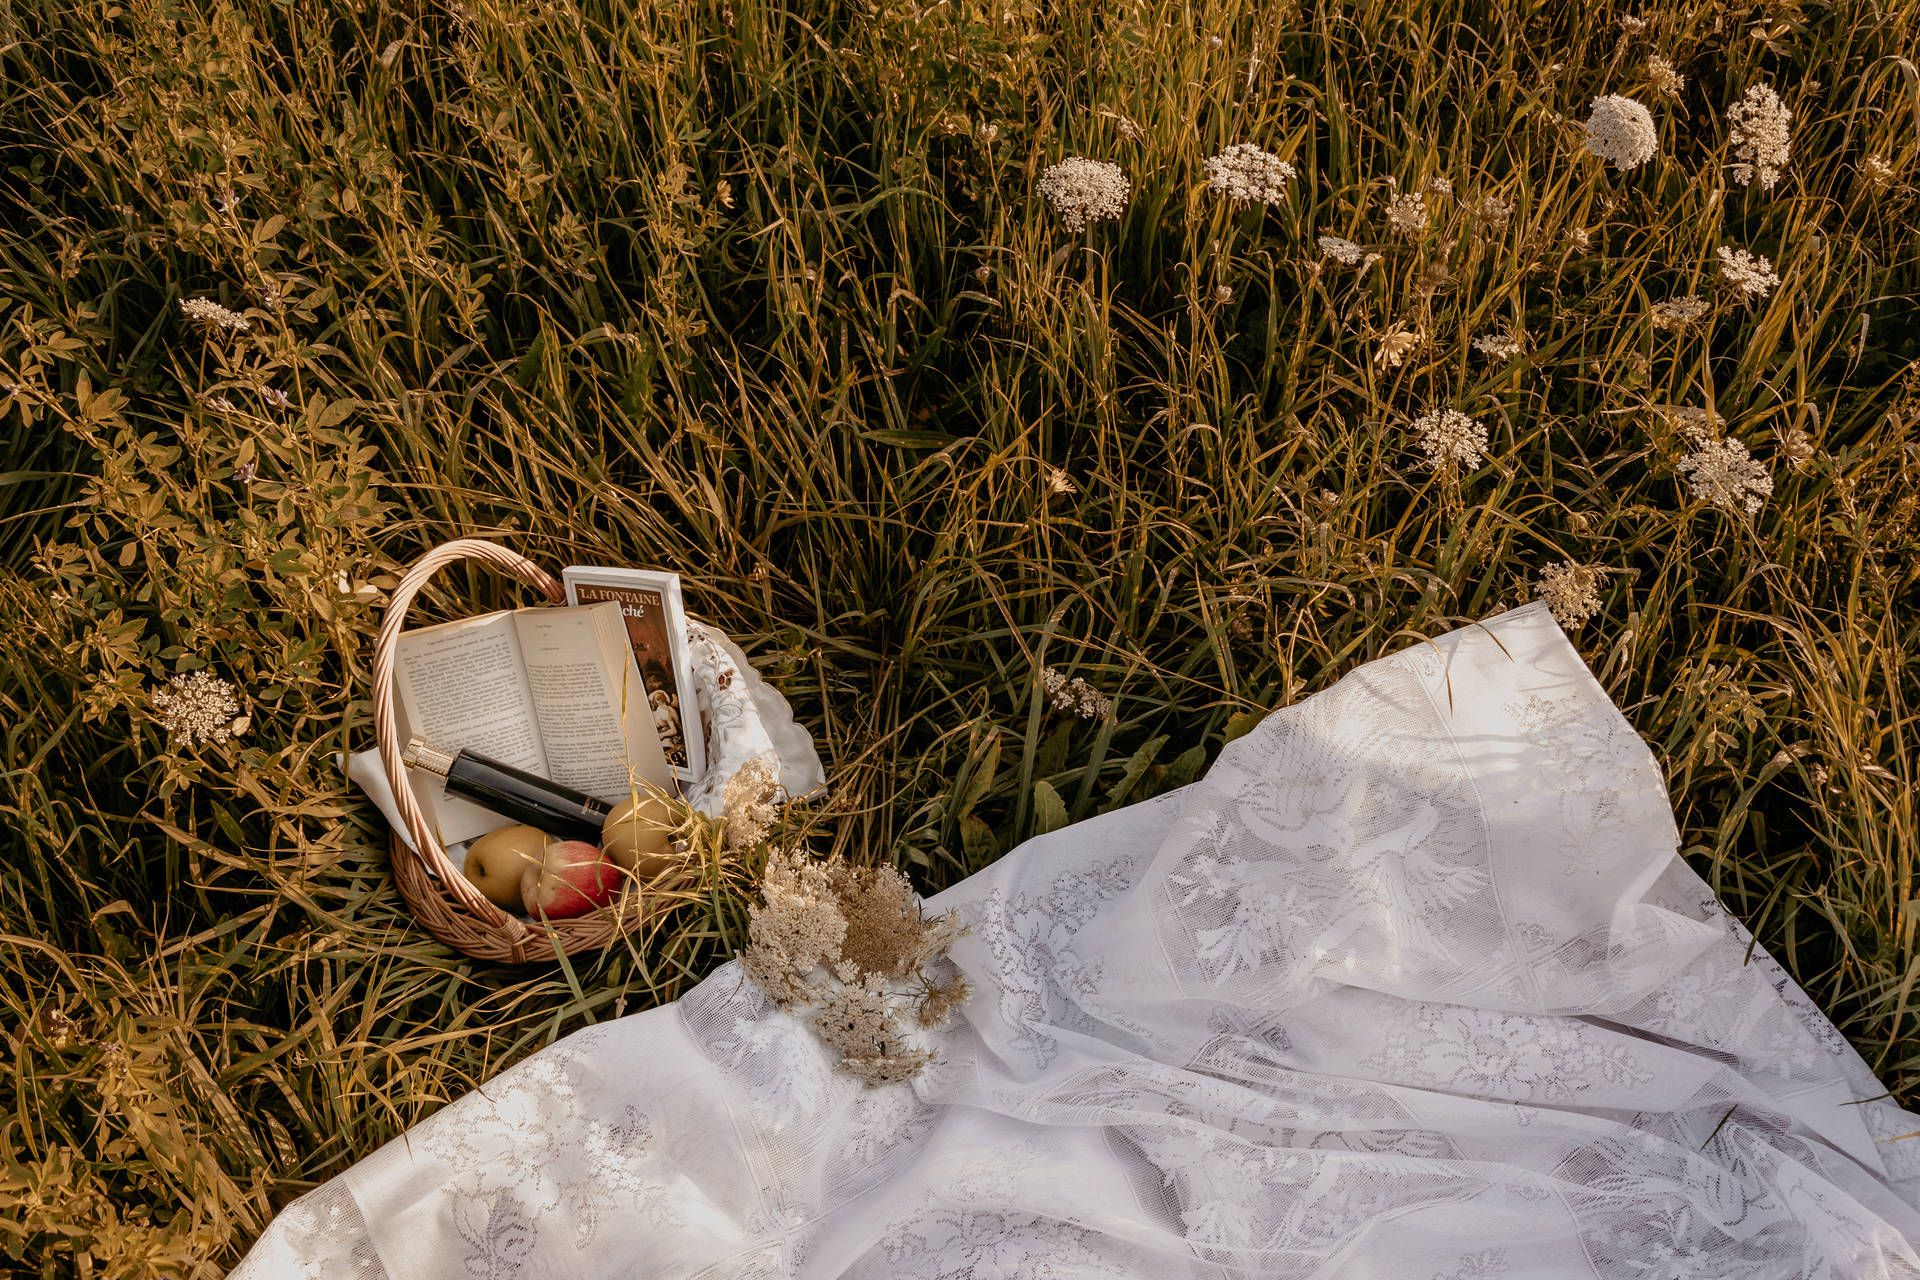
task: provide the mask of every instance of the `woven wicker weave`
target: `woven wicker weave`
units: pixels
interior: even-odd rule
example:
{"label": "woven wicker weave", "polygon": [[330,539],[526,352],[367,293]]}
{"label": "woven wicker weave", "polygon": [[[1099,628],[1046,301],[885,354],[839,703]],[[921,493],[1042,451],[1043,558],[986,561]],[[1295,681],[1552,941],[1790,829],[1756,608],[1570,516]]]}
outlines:
{"label": "woven wicker weave", "polygon": [[394,879],[413,916],[435,937],[474,958],[513,963],[551,962],[561,954],[572,955],[604,948],[639,919],[644,911],[644,897],[629,885],[614,903],[584,916],[554,921],[529,920],[512,914],[490,902],[453,866],[413,792],[402,758],[403,747],[395,708],[394,669],[397,643],[413,600],[437,570],[463,560],[477,560],[502,571],[539,590],[554,604],[564,603],[564,589],[556,579],[519,554],[482,539],[461,539],[438,546],[419,560],[396,588],[376,642],[373,673],[375,726],[379,756],[412,842],[411,848],[396,832],[390,841]]}

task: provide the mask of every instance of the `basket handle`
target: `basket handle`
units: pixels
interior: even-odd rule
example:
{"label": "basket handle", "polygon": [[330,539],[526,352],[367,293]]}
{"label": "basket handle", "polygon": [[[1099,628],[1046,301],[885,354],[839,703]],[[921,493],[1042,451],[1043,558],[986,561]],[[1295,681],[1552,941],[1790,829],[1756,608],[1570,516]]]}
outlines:
{"label": "basket handle", "polygon": [[399,811],[421,860],[437,872],[447,891],[465,908],[488,919],[499,917],[510,931],[516,925],[525,932],[525,924],[491,903],[465,877],[455,872],[437,835],[412,790],[402,755],[394,688],[397,643],[413,600],[437,571],[462,560],[477,560],[497,569],[544,593],[553,604],[564,603],[565,593],[561,583],[530,560],[498,544],[482,539],[466,538],[443,543],[418,560],[395,589],[376,641],[373,668],[373,710],[378,751]]}

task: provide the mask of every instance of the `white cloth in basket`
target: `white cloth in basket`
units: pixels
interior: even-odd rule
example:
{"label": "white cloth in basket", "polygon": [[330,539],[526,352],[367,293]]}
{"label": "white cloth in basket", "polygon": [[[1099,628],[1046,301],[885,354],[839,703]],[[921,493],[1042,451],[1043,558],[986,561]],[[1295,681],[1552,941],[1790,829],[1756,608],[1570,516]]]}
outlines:
{"label": "white cloth in basket", "polygon": [[807,1030],[765,1003],[729,963],[679,1002],[578,1033],[530,1058],[286,1209],[236,1275],[281,1278],[861,1277],[865,1280],[1075,1280],[1086,1277],[1387,1277],[1399,1280],[1919,1277],[1920,1119],[1891,1104],[1861,1059],[1675,855],[1676,832],[1654,761],[1542,607],[1530,606],[1371,664],[1231,744],[1197,785],[1039,838],[933,901],[963,911],[973,927],[953,953],[976,987],[931,1074],[910,1085],[868,1089],[835,1071]]}

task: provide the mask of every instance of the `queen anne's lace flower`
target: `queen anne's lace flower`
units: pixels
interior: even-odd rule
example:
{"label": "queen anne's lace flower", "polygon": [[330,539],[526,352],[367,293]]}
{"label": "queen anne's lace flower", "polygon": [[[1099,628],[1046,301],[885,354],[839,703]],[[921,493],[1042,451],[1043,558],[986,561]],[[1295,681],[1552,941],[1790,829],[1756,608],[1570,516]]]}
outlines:
{"label": "queen anne's lace flower", "polygon": [[1598,592],[1603,573],[1595,567],[1580,565],[1570,560],[1558,565],[1550,565],[1541,570],[1535,586],[1535,597],[1545,601],[1556,620],[1563,628],[1576,629],[1602,608]]}
{"label": "queen anne's lace flower", "polygon": [[225,331],[244,333],[250,331],[251,323],[244,315],[207,298],[181,299],[179,304],[182,312],[188,319],[208,332]]}
{"label": "queen anne's lace flower", "polygon": [[1111,700],[1078,676],[1069,679],[1055,668],[1049,667],[1042,672],[1042,684],[1054,708],[1090,720],[1104,719],[1111,710]]}
{"label": "queen anne's lace flower", "polygon": [[1524,340],[1509,326],[1504,326],[1473,339],[1473,347],[1483,355],[1497,361],[1511,360],[1524,352]]}
{"label": "queen anne's lace flower", "polygon": [[1675,331],[1685,330],[1705,317],[1712,310],[1711,303],[1692,294],[1655,303],[1651,309],[1652,322],[1656,329]]}
{"label": "queen anne's lace flower", "polygon": [[1428,212],[1422,194],[1409,192],[1395,195],[1389,202],[1387,208],[1388,223],[1394,230],[1409,236],[1416,236],[1425,230],[1428,224]]}
{"label": "queen anne's lace flower", "polygon": [[1068,230],[1077,232],[1097,221],[1119,218],[1124,212],[1130,191],[1130,182],[1117,164],[1080,157],[1071,157],[1047,168],[1038,183],[1038,189]]}
{"label": "queen anne's lace flower", "polygon": [[1450,476],[1462,468],[1475,465],[1485,457],[1489,439],[1486,428],[1467,415],[1451,408],[1431,410],[1411,423],[1431,470]]}
{"label": "queen anne's lace flower", "polygon": [[1659,56],[1649,57],[1647,68],[1647,75],[1655,91],[1669,98],[1678,98],[1684,91],[1686,79],[1670,62]]}
{"label": "queen anne's lace flower", "polygon": [[740,766],[728,780],[723,791],[723,810],[726,847],[735,850],[746,850],[762,842],[777,819],[779,780],[769,760],[763,756],[756,756]]}
{"label": "queen anne's lace flower", "polygon": [[1773,491],[1773,483],[1764,466],[1751,457],[1744,443],[1730,437],[1720,437],[1705,429],[1695,428],[1690,431],[1694,444],[1694,450],[1679,461],[1678,468],[1687,479],[1695,497],[1728,511],[1756,515]]}
{"label": "queen anne's lace flower", "polygon": [[1757,177],[1764,189],[1772,190],[1789,161],[1792,114],[1771,86],[1754,85],[1729,108],[1730,147],[1735,160],[1731,175],[1740,185],[1750,185]]}
{"label": "queen anne's lace flower", "polygon": [[1205,169],[1212,189],[1232,201],[1276,205],[1284,199],[1287,187],[1297,174],[1292,166],[1275,155],[1251,143],[1238,143],[1205,161]]}
{"label": "queen anne's lace flower", "polygon": [[1722,246],[1717,249],[1721,279],[1747,302],[1758,301],[1767,297],[1780,282],[1771,262],[1765,257],[1745,250]]}
{"label": "queen anne's lace flower", "polygon": [[1607,95],[1593,99],[1592,111],[1585,125],[1587,150],[1621,170],[1635,168],[1653,158],[1658,148],[1658,138],[1652,116],[1644,106],[1632,99],[1619,95]]}
{"label": "queen anne's lace flower", "polygon": [[166,686],[150,694],[149,704],[152,715],[172,739],[190,744],[227,742],[246,728],[233,684],[203,669],[174,676]]}
{"label": "queen anne's lace flower", "polygon": [[1354,241],[1334,235],[1320,235],[1316,241],[1324,256],[1344,266],[1365,266],[1379,260],[1379,255],[1367,252]]}
{"label": "queen anne's lace flower", "polygon": [[919,898],[903,874],[891,866],[855,867],[836,856],[822,863],[794,850],[776,849],[769,853],[762,880],[760,902],[749,907],[749,942],[741,957],[742,968],[772,1002],[807,1020],[824,1044],[838,1053],[841,1069],[872,1085],[912,1078],[935,1060],[931,1050],[915,1041],[915,1028],[937,1028],[967,996],[966,982],[957,975],[944,980],[924,970],[945,952],[963,928],[952,913],[927,919]]}
{"label": "queen anne's lace flower", "polygon": [[1704,438],[1717,435],[1725,420],[1710,409],[1701,406],[1673,405],[1655,406],[1654,413],[1667,427],[1696,438]]}

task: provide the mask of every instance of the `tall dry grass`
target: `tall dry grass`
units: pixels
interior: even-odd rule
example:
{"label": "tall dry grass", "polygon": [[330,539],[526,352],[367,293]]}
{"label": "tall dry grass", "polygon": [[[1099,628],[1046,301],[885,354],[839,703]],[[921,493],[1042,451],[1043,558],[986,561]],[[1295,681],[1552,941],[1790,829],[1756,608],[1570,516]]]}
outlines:
{"label": "tall dry grass", "polygon": [[[20,0],[0,12],[0,564],[0,1031],[0,1261],[26,1276],[207,1274],[234,1260],[274,1208],[518,1057],[583,1024],[672,997],[739,942],[736,915],[686,910],[619,952],[560,971],[510,972],[469,964],[412,930],[388,883],[377,820],[340,782],[329,755],[367,740],[367,641],[393,573],[426,545],[461,532],[499,537],[543,560],[667,565],[688,576],[693,607],[742,639],[818,734],[838,787],[821,838],[943,886],[1036,832],[1194,778],[1227,735],[1370,657],[1522,599],[1549,563],[1602,566],[1604,609],[1575,639],[1666,764],[1690,857],[1900,1092],[1920,1088],[1920,725],[1916,160],[1916,6],[1896,3],[1623,6],[1440,0],[1095,4],[522,0],[346,6],[315,0]],[[1675,468],[1687,442],[1661,406],[1711,407],[1768,468],[1776,490],[1751,520],[1697,502]],[[1724,107],[1752,83],[1776,84],[1795,113],[1795,162],[1774,194],[1729,185]],[[204,664],[239,686],[251,727],[227,746],[172,745],[148,714],[162,678]],[[1134,186],[1125,218],[1067,235],[1033,192],[1042,167],[1071,153],[1118,162]],[[1719,244],[1767,254],[1782,287],[1679,336],[1650,327],[1652,303],[1712,288]],[[1617,175],[1580,152],[1587,101],[1617,91],[1652,105],[1662,139],[1655,164]],[[1203,159],[1243,139],[1279,152],[1300,171],[1283,208],[1233,209],[1204,188]],[[1452,487],[1424,472],[1406,422],[1433,404],[1462,407],[1491,428],[1491,460]],[[1052,714],[1037,679],[1051,665],[1115,699],[1099,725]],[[1387,232],[1385,198],[1448,179],[1418,240]],[[203,295],[247,314],[247,334],[202,334],[178,306]],[[1526,331],[1526,356],[1489,363],[1469,343],[1507,320]],[[515,599],[476,577],[438,593],[448,612]],[[1384,254],[1363,272],[1320,261],[1324,232]],[[1690,77],[1678,102],[1656,96],[1646,67],[1658,53]],[[1396,326],[1423,337],[1397,368],[1374,357]]]}

